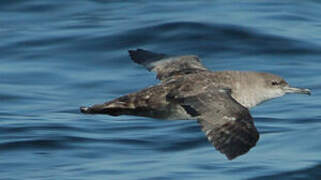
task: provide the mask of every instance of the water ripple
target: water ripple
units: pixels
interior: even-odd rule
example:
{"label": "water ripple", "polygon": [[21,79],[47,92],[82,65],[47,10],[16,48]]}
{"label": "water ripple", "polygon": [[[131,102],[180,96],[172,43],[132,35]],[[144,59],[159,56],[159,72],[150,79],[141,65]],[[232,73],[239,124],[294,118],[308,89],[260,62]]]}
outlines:
{"label": "water ripple", "polygon": [[[0,14],[2,18],[0,22],[0,103],[1,107],[0,112],[0,178],[5,179],[250,179],[317,179],[320,175],[320,152],[321,116],[319,108],[321,91],[320,81],[320,2],[316,1],[285,2],[275,1],[244,1],[240,2],[214,1],[172,1],[168,0],[153,2],[144,0],[125,2],[121,1],[101,0],[69,1],[57,2],[46,0],[39,1],[33,0],[1,0],[0,5]],[[294,86],[311,88],[313,92],[311,97],[290,95],[267,102],[251,110],[256,126],[260,133],[260,140],[250,152],[232,161],[228,160],[211,145],[196,121],[168,121],[128,116],[113,117],[100,115],[94,116],[80,114],[79,106],[105,102],[121,95],[133,92],[159,82],[155,78],[155,74],[150,73],[129,59],[127,49],[143,48],[170,54],[195,54],[200,56],[204,64],[211,70],[222,70],[227,69],[265,71],[282,75]]]}

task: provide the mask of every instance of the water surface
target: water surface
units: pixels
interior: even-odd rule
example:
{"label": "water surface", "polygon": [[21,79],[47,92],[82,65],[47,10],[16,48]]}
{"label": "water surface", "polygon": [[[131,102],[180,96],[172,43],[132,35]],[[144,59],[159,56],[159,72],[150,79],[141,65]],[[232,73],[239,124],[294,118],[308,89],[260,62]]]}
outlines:
{"label": "water surface", "polygon": [[[25,179],[212,179],[319,179],[321,175],[321,141],[320,80],[321,30],[320,13],[321,3],[317,1],[233,1],[190,1],[153,1],[141,0],[133,1],[101,0],[65,1],[35,0],[1,0],[0,5],[0,138],[0,179]],[[249,153],[230,162],[211,146],[195,121],[168,121],[129,116],[113,117],[100,115],[94,116],[80,114],[79,106],[103,102],[157,83],[154,74],[133,63],[128,57],[127,49],[141,48],[172,54],[195,54],[200,56],[204,64],[211,70],[250,70],[270,72],[281,75],[293,85],[312,89],[313,96],[290,95],[267,102],[251,111],[261,135],[259,142]]]}

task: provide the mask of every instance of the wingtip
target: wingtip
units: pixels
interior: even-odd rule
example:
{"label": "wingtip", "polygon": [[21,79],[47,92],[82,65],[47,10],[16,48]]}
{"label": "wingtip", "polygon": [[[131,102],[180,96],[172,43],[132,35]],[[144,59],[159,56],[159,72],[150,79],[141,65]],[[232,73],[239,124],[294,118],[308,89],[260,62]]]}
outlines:
{"label": "wingtip", "polygon": [[240,155],[229,155],[225,154],[228,160],[232,161],[233,160],[239,156]]}
{"label": "wingtip", "polygon": [[153,53],[149,51],[139,48],[138,48],[135,50],[132,49],[128,50],[128,51],[130,58],[136,63],[144,65],[147,62],[151,59],[153,59],[159,55],[154,53]]}
{"label": "wingtip", "polygon": [[134,53],[145,51],[146,51],[146,50],[139,48],[135,49],[137,50],[133,49],[129,49],[128,52],[130,55]]}
{"label": "wingtip", "polygon": [[137,50],[135,50],[129,49],[128,52],[130,56]]}
{"label": "wingtip", "polygon": [[134,50],[128,50],[129,55],[132,60],[137,63],[140,63],[139,58],[137,57],[140,50],[141,49],[138,49]]}

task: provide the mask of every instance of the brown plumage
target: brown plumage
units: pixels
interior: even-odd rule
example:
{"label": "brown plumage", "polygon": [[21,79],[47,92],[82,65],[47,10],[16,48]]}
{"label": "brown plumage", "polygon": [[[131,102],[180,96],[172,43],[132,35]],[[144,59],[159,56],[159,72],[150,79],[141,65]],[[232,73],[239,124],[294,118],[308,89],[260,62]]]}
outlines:
{"label": "brown plumage", "polygon": [[259,134],[255,126],[248,109],[260,103],[270,99],[284,95],[286,93],[299,93],[310,94],[310,90],[290,87],[286,81],[279,76],[268,73],[231,71],[212,72],[204,67],[197,56],[170,56],[138,49],[129,51],[131,57],[133,61],[146,67],[149,71],[153,71],[157,73],[157,78],[162,81],[157,85],[118,98],[103,104],[94,105],[90,107],[81,107],[81,112],[89,114],[106,114],[114,116],[125,115],[130,115],[141,116],[164,119],[197,119],[209,141],[214,145],[216,149],[226,155],[228,159],[232,159],[247,152],[255,145],[259,138]]}

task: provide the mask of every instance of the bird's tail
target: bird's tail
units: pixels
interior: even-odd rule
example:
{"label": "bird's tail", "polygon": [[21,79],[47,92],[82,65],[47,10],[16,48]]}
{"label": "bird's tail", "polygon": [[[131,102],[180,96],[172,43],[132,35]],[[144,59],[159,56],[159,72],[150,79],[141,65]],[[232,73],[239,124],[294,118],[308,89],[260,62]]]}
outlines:
{"label": "bird's tail", "polygon": [[88,114],[105,114],[113,116],[126,115],[136,115],[137,113],[136,111],[140,109],[134,101],[133,97],[126,95],[121,97],[105,103],[103,104],[98,104],[88,107],[80,107],[80,111],[83,113]]}
{"label": "bird's tail", "polygon": [[105,114],[113,116],[125,115],[129,115],[149,117],[158,118],[162,119],[166,118],[169,112],[172,108],[167,102],[165,98],[167,93],[165,88],[161,85],[157,85],[152,87],[141,90],[141,91],[125,95],[103,104],[99,104],[88,107],[81,107],[80,110],[82,113],[91,114]]}
{"label": "bird's tail", "polygon": [[92,106],[86,107],[80,107],[80,111],[85,114],[105,114],[113,116],[127,115],[144,116],[149,116],[147,117],[153,116],[150,114],[153,109],[148,108],[148,104],[145,103],[145,101],[137,101],[136,96],[131,94],[129,94],[110,101],[103,104],[97,104]]}

